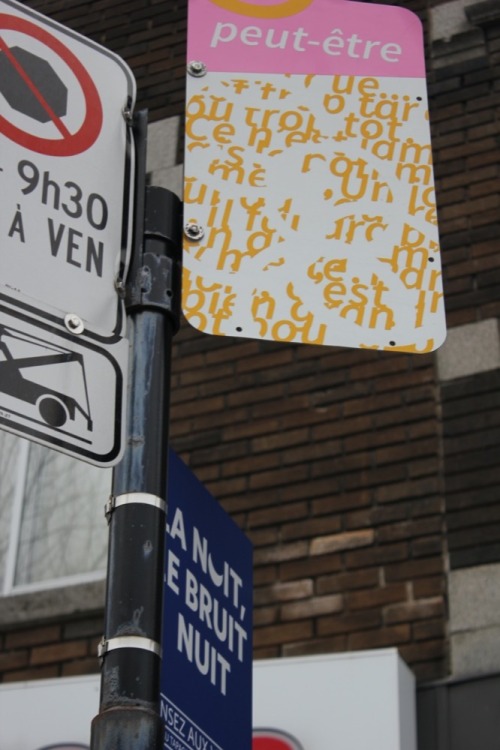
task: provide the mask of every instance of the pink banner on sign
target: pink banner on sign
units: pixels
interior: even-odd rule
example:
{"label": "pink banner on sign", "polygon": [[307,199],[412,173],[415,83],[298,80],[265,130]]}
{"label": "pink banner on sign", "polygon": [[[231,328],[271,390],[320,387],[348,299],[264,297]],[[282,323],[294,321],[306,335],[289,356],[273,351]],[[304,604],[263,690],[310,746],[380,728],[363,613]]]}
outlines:
{"label": "pink banner on sign", "polygon": [[211,72],[306,74],[421,78],[425,76],[422,26],[417,16],[404,8],[342,0],[212,0],[189,0],[188,43],[188,59],[203,61]]}

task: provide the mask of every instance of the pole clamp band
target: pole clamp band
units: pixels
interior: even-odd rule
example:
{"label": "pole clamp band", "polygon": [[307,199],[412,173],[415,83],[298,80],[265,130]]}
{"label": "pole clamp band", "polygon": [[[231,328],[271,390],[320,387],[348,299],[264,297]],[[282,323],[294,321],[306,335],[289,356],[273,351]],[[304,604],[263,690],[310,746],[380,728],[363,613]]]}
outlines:
{"label": "pole clamp band", "polygon": [[110,652],[119,649],[128,648],[141,649],[153,653],[160,658],[162,654],[161,645],[157,642],[146,637],[129,635],[127,636],[120,636],[108,639],[103,638],[98,646],[98,656],[101,660]]}
{"label": "pole clamp band", "polygon": [[117,496],[111,495],[105,507],[105,513],[106,517],[109,521],[111,515],[116,508],[127,505],[136,503],[148,505],[156,508],[165,513],[166,511],[166,503],[164,499],[159,496],[153,494],[141,492],[132,492],[130,493],[125,493]]}

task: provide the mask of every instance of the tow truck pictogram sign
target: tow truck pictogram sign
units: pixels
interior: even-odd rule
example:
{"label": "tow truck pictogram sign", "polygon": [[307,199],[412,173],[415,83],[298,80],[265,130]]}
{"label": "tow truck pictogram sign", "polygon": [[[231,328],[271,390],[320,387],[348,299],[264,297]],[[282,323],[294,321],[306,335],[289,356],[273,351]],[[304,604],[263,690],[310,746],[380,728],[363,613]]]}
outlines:
{"label": "tow truck pictogram sign", "polygon": [[[121,451],[124,410],[123,394],[125,386],[123,373],[126,368],[128,342],[124,339],[118,340],[113,347],[103,349],[84,339],[74,342],[74,337],[55,328],[41,320],[34,320],[0,302],[0,427],[30,439],[100,466],[112,466],[119,457]],[[111,417],[109,403],[113,411]]]}
{"label": "tow truck pictogram sign", "polygon": [[[113,53],[13,0],[0,0],[0,230],[0,311],[5,309],[8,321],[0,317],[0,425],[4,428],[100,465],[110,465],[119,459],[123,396],[117,389],[125,387],[128,354],[123,300],[118,291],[127,271],[131,248],[134,171],[134,152],[130,121],[137,87],[129,67]],[[88,395],[72,394],[83,375]],[[25,353],[13,353],[19,350],[22,337]],[[17,313],[19,322],[10,318]]]}
{"label": "tow truck pictogram sign", "polygon": [[[93,425],[90,413],[84,358],[81,353],[72,351],[60,344],[52,343],[21,331],[0,324],[0,356],[4,356],[0,363],[0,392],[5,395],[36,406],[43,421],[48,425],[55,428],[63,427],[68,420],[74,421],[79,412],[86,421],[87,430],[92,433]],[[84,394],[83,402],[63,391],[56,390],[43,382],[43,375],[45,370],[54,366],[63,371],[75,362],[79,367]],[[29,377],[28,370],[42,370],[42,379]],[[17,346],[20,350],[27,349],[28,353],[16,358],[11,351]]]}

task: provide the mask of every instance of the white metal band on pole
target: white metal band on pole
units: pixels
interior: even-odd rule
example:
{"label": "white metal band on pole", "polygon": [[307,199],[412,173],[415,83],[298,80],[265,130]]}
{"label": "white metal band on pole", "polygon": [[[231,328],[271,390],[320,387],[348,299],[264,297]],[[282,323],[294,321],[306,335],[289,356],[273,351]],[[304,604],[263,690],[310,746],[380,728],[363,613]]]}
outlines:
{"label": "white metal band on pole", "polygon": [[131,636],[121,636],[112,638],[108,640],[103,639],[99,644],[98,649],[98,657],[103,658],[107,653],[118,649],[129,648],[140,649],[151,652],[161,658],[162,650],[160,644],[146,637],[129,635]]}
{"label": "white metal band on pole", "polygon": [[119,507],[134,503],[146,504],[155,507],[164,512],[165,512],[166,504],[164,499],[156,495],[142,492],[133,492],[111,497],[109,506],[111,511]]}

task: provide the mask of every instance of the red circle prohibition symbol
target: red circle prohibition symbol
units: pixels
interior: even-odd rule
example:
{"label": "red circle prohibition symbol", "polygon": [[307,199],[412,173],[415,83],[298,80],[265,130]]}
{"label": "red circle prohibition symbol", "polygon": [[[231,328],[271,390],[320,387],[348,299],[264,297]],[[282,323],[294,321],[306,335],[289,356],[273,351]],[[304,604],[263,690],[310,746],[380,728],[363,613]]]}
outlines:
{"label": "red circle prohibition symbol", "polygon": [[302,747],[296,739],[287,733],[279,730],[267,729],[254,729],[252,741],[252,750],[302,750]]}
{"label": "red circle prohibition symbol", "polygon": [[[62,137],[57,139],[40,138],[17,127],[0,115],[0,132],[16,143],[38,153],[54,156],[66,157],[76,155],[88,149],[96,140],[101,130],[103,118],[102,104],[97,89],[88,72],[74,54],[60,41],[42,28],[27,20],[6,14],[0,14],[0,30],[14,30],[32,37],[44,44],[61,58],[78,80],[84,96],[86,113],[83,123],[75,133],[71,133],[44,100],[42,95],[31,87],[34,94],[45,108]],[[0,36],[0,50],[9,56],[9,50]]]}

